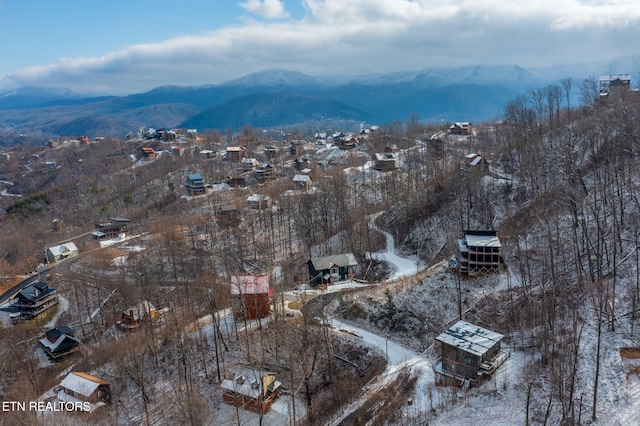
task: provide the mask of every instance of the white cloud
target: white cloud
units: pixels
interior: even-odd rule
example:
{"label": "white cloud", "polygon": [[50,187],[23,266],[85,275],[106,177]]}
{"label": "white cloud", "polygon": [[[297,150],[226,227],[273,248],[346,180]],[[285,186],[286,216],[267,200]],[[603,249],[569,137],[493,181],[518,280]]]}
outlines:
{"label": "white cloud", "polygon": [[[597,1],[579,0],[542,0],[527,3],[500,0],[302,0],[308,15],[301,19],[272,22],[246,21],[243,25],[214,30],[207,33],[179,37],[157,43],[136,45],[99,57],[62,59],[51,65],[21,69],[0,79],[0,90],[26,85],[61,86],[121,93],[146,90],[165,84],[193,85],[217,83],[263,69],[279,68],[296,70],[313,75],[367,73],[413,70],[429,67],[477,64],[517,64],[528,67],[593,61],[638,53],[633,43],[640,38],[640,7],[630,0]],[[288,17],[281,0],[249,0],[241,5],[250,12],[272,19]]]}
{"label": "white cloud", "polygon": [[240,3],[239,5],[250,13],[269,19],[279,19],[288,18],[289,16],[284,7],[282,1],[278,0],[249,0],[245,3]]}

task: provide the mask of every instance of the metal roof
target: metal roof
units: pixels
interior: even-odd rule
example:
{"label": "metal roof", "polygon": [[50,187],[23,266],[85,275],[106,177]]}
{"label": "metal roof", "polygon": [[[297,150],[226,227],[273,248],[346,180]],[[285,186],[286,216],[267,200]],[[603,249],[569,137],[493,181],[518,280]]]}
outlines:
{"label": "metal roof", "polygon": [[318,271],[330,269],[330,268],[335,266],[337,267],[354,266],[358,264],[358,263],[355,257],[352,253],[345,253],[336,255],[321,257],[311,258],[311,261],[315,270]]}
{"label": "metal roof", "polygon": [[294,182],[307,182],[311,180],[309,176],[307,175],[296,174],[293,179]]}
{"label": "metal roof", "polygon": [[131,220],[126,218],[118,217],[112,217],[108,219],[114,222],[130,222]]}
{"label": "metal roof", "polygon": [[60,384],[61,387],[79,394],[88,397],[101,385],[108,385],[110,383],[85,373],[77,372],[73,372],[66,376]]}
{"label": "metal roof", "polygon": [[465,242],[468,247],[502,247],[499,239],[497,236],[495,231],[465,231]]}
{"label": "metal roof", "polygon": [[19,294],[23,296],[27,301],[35,302],[43,298],[56,291],[57,290],[53,288],[49,288],[47,283],[39,281],[28,286],[21,290]]}
{"label": "metal roof", "polygon": [[44,346],[49,349],[51,353],[57,352],[59,347],[66,341],[68,340],[67,347],[74,347],[80,345],[80,341],[73,337],[66,334],[62,334],[56,338],[53,342],[49,339],[45,337],[45,338],[40,339],[40,343]]}
{"label": "metal roof", "polygon": [[501,341],[504,336],[498,333],[492,331],[464,321],[459,321],[443,333],[436,337],[436,340],[442,343],[459,348],[464,351],[478,356],[482,356],[491,348]]}
{"label": "metal roof", "polygon": [[48,249],[52,254],[57,255],[61,255],[73,253],[78,251],[78,249],[74,243],[73,242],[70,242],[55,246],[48,248]]}
{"label": "metal roof", "polygon": [[[240,394],[254,398],[258,398],[264,393],[263,384],[263,378],[266,376],[271,375],[275,376],[275,373],[253,369],[254,368],[245,367],[237,370],[233,380],[227,379],[223,380],[221,387],[226,390],[232,391]],[[275,391],[281,386],[280,382],[275,380],[268,386],[268,390]]]}

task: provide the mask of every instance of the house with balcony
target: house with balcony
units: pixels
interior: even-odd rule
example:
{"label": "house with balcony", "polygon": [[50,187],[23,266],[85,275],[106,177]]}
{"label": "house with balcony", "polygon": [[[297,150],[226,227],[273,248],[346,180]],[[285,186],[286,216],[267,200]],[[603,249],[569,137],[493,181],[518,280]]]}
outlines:
{"label": "house with balcony", "polygon": [[224,155],[225,159],[230,162],[240,162],[246,155],[246,147],[242,146],[228,146]]}
{"label": "house with balcony", "polygon": [[470,135],[472,132],[472,123],[470,122],[455,122],[455,123],[451,125],[449,129],[449,133],[453,135]]}
{"label": "house with balcony", "polygon": [[12,321],[17,322],[26,321],[36,319],[58,304],[58,296],[55,288],[50,288],[48,284],[42,281],[38,281],[29,285],[20,291],[10,303],[10,307],[13,311],[10,315]]}
{"label": "house with balcony", "polygon": [[130,219],[118,217],[112,217],[95,224],[95,230],[91,234],[98,240],[118,238],[124,238],[129,228],[131,221]]}
{"label": "house with balcony", "polygon": [[273,178],[274,176],[274,168],[268,163],[261,163],[253,172],[254,176],[258,182],[264,182]]}
{"label": "house with balcony", "polygon": [[510,355],[508,351],[501,350],[501,343],[503,335],[465,321],[459,321],[434,339],[441,344],[441,355],[436,364],[434,370],[436,374],[436,382],[443,385],[478,386],[484,381],[490,378],[498,367],[504,363]]}
{"label": "house with balcony", "polygon": [[627,92],[631,90],[631,74],[609,74],[599,76],[599,96],[600,100],[605,100],[618,93]]}
{"label": "house with balcony", "polygon": [[282,384],[276,378],[276,374],[272,372],[260,370],[249,367],[238,368],[232,379],[224,379],[221,385],[223,394],[223,401],[228,404],[260,414],[266,413],[277,398]]}
{"label": "house with balcony", "polygon": [[478,276],[499,272],[502,262],[501,250],[502,246],[500,240],[497,235],[496,231],[474,230],[465,230],[463,238],[457,240],[458,250],[457,263],[461,273],[469,277]]}
{"label": "house with balcony", "polygon": [[199,173],[193,173],[186,176],[185,188],[187,189],[189,195],[196,195],[203,194],[207,191],[202,177]]}
{"label": "house with balcony", "polygon": [[44,338],[40,339],[40,344],[45,352],[53,361],[57,361],[63,359],[76,352],[80,349],[81,342],[75,337],[75,334],[72,329],[66,326],[58,327],[47,331]]}

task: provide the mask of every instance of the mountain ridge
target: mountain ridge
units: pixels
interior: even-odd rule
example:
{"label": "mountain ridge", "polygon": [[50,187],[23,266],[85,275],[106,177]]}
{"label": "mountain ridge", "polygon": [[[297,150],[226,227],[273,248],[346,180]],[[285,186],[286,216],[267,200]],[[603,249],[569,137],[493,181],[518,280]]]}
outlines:
{"label": "mountain ridge", "polygon": [[[160,86],[146,92],[120,96],[84,96],[67,89],[26,87],[0,94],[0,132],[43,133],[64,129],[67,134],[99,133],[103,128],[97,124],[101,116],[108,121],[109,136],[121,137],[128,132],[142,126],[173,127],[188,123],[201,123],[197,128],[212,129],[224,123],[225,128],[237,129],[242,126],[269,127],[298,124],[313,116],[336,117],[345,112],[350,119],[381,124],[416,116],[422,121],[483,121],[496,118],[507,102],[519,94],[552,83],[558,84],[570,69],[574,79],[581,79],[596,70],[606,73],[618,67],[640,66],[640,57],[621,58],[616,62],[579,68],[527,69],[516,64],[495,66],[475,65],[456,67],[435,67],[412,71],[345,76],[313,77],[297,71],[274,69],[253,73],[218,84],[191,86]],[[259,115],[242,114],[239,108],[256,111],[260,108],[255,102],[265,103]],[[290,108],[294,95],[300,95],[295,100],[297,108],[294,114]],[[214,110],[215,114],[205,114],[206,110]]]}

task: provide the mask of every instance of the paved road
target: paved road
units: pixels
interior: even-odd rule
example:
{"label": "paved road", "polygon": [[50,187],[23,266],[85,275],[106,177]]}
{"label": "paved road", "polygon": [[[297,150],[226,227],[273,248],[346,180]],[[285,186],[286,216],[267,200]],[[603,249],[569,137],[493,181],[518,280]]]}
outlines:
{"label": "paved road", "polygon": [[55,265],[51,266],[51,267],[39,270],[39,273],[31,276],[25,279],[11,288],[0,296],[0,305],[5,303],[14,296],[20,291],[32,283],[39,280],[41,276],[45,274],[55,267]]}

